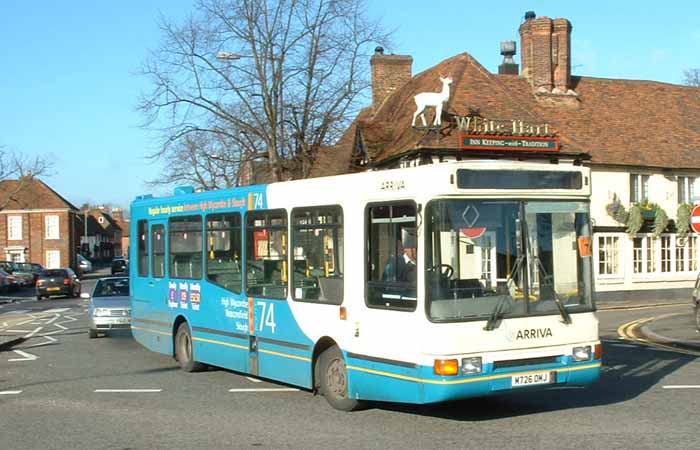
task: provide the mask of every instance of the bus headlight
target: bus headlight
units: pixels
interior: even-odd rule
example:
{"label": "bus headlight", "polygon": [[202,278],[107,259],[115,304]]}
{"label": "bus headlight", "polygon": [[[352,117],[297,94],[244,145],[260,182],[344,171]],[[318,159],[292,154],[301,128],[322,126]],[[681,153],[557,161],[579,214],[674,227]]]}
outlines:
{"label": "bus headlight", "polygon": [[582,361],[586,361],[590,360],[592,355],[591,346],[585,346],[581,347],[577,347],[573,348],[572,357],[573,355],[573,360],[578,362]]}
{"label": "bus headlight", "polygon": [[482,357],[472,357],[468,358],[462,358],[462,374],[464,375],[473,374],[477,374],[482,372]]}

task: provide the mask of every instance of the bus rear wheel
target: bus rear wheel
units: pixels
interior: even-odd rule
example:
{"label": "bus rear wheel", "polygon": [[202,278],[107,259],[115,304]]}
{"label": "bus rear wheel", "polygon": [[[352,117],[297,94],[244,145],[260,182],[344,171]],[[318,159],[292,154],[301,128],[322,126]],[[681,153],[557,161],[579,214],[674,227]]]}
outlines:
{"label": "bus rear wheel", "polygon": [[187,372],[198,372],[203,370],[207,367],[203,364],[195,361],[192,342],[192,338],[187,323],[183,322],[178,328],[175,338],[175,357],[181,369]]}
{"label": "bus rear wheel", "polygon": [[348,383],[347,370],[345,362],[341,352],[337,346],[332,346],[321,353],[319,358],[320,370],[320,390],[330,405],[334,408],[343,411],[353,411],[362,408],[365,404],[355,399],[349,398],[348,393]]}

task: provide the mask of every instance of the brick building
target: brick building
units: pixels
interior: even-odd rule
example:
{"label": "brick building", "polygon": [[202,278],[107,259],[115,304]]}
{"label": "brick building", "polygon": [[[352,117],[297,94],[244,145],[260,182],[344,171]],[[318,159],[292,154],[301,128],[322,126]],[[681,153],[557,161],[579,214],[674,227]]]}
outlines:
{"label": "brick building", "polygon": [[[113,216],[114,212],[105,207],[101,206],[100,207],[81,210],[78,218],[80,233],[78,240],[83,255],[93,260],[101,262],[109,262],[116,256],[121,256],[123,252],[122,247],[123,232],[119,223]],[[87,227],[85,227],[85,221],[87,218]],[[121,218],[121,210],[118,210],[119,214]]]}
{"label": "brick building", "polygon": [[17,262],[32,262],[39,263],[48,268],[76,267],[76,222],[77,208],[41,180],[37,179],[22,180],[5,180],[0,183],[0,203],[6,206],[0,212],[0,257]]}
{"label": "brick building", "polygon": [[[387,55],[378,47],[372,59],[372,105],[361,112],[335,147],[319,153],[311,176],[324,176],[358,171],[410,166],[473,158],[513,158],[513,154],[493,149],[466,148],[463,138],[473,133],[484,133],[489,126],[492,134],[516,134],[502,124],[525,124],[525,134],[555,136],[559,142],[557,159],[535,152],[517,154],[518,159],[533,158],[560,164],[584,164],[592,169],[592,192],[591,213],[594,225],[594,258],[596,289],[600,295],[667,297],[686,296],[700,268],[700,242],[697,235],[683,233],[688,224],[682,212],[696,203],[697,180],[700,175],[700,89],[660,82],[575,76],[571,74],[571,54],[572,24],[566,19],[552,19],[528,13],[519,28],[522,71],[512,60],[516,43],[505,43],[504,62],[495,74],[467,53],[458,54],[416,75],[411,72],[412,57],[403,55]],[[449,96],[442,109],[442,124],[438,127],[412,127],[412,117],[417,107],[413,97],[422,92],[441,92],[440,77],[451,77]],[[653,209],[653,218],[642,219],[641,228],[630,227],[632,215],[614,215],[609,212],[616,201],[625,211]],[[655,217],[662,217],[662,210],[670,220],[655,227]],[[432,121],[433,108],[429,108],[426,115]]]}

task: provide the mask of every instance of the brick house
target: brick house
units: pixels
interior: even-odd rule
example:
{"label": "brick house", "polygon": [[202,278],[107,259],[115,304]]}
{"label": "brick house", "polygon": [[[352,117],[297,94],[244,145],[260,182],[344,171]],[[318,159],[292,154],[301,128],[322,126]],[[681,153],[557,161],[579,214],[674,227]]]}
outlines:
{"label": "brick house", "polygon": [[20,180],[4,180],[0,182],[0,200],[5,207],[0,212],[0,258],[20,262],[30,262],[39,263],[48,268],[69,267],[76,268],[76,246],[75,233],[77,208],[45,183],[37,178],[23,181],[20,187]]}
{"label": "brick house", "polygon": [[[78,219],[81,229],[78,240],[83,255],[96,261],[105,262],[111,261],[114,257],[122,255],[122,228],[105,207],[99,207],[81,211]],[[87,228],[85,228],[85,221],[87,218]]]}
{"label": "brick house", "polygon": [[[560,144],[557,160],[535,152],[518,154],[517,159],[532,158],[559,164],[584,164],[592,169],[591,215],[594,226],[594,261],[596,289],[600,295],[665,297],[686,296],[700,268],[700,241],[697,235],[678,234],[680,210],[695,203],[700,190],[700,88],[658,82],[577,76],[571,75],[571,48],[572,24],[566,19],[552,19],[528,13],[519,28],[522,72],[512,59],[516,43],[509,43],[512,50],[502,51],[506,58],[495,74],[467,53],[458,54],[414,76],[411,71],[412,57],[405,55],[385,55],[379,46],[372,58],[372,105],[361,112],[336,145],[319,153],[311,174],[317,176],[427,164],[471,158],[514,158],[513,154],[491,149],[465,148],[463,137],[498,122],[540,124],[542,129],[531,129],[533,137],[542,132],[557,136]],[[440,92],[440,77],[452,77],[449,97],[443,107],[441,127],[411,127],[415,107],[414,96],[423,92]],[[616,220],[607,212],[615,198],[627,209],[652,202],[671,219],[662,230],[654,230],[653,220],[644,220],[640,229],[629,233],[627,224]],[[425,115],[431,122],[434,109],[430,107]]]}
{"label": "brick house", "polygon": [[112,211],[112,217],[117,224],[121,230],[121,245],[118,252],[115,256],[121,256],[128,257],[129,252],[130,240],[130,220],[125,217],[122,209],[118,208],[114,208]]}

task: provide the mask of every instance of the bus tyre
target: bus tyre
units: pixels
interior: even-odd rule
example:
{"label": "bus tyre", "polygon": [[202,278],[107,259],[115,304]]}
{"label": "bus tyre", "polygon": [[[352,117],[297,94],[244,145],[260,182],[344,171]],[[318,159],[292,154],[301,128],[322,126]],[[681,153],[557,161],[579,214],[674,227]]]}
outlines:
{"label": "bus tyre", "polygon": [[361,408],[363,404],[359,401],[348,397],[348,382],[347,371],[344,359],[341,352],[337,346],[333,346],[322,352],[319,358],[320,370],[320,390],[330,405],[336,409],[343,411],[353,411]]}
{"label": "bus tyre", "polygon": [[206,366],[203,364],[195,361],[194,358],[193,348],[191,335],[187,323],[183,322],[178,328],[175,338],[175,357],[181,369],[187,372],[198,372],[204,370]]}

